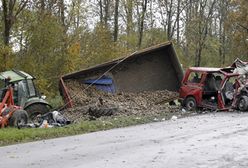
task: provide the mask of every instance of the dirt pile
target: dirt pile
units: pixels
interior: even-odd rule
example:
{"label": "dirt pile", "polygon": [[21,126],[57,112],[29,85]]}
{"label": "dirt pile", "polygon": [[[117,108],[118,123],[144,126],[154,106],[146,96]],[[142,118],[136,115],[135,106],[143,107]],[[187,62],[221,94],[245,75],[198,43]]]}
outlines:
{"label": "dirt pile", "polygon": [[65,110],[64,113],[70,120],[77,120],[89,117],[89,116],[99,117],[102,115],[111,115],[115,116],[120,115],[143,115],[158,114],[164,112],[174,112],[179,110],[179,107],[175,106],[171,106],[167,103],[178,98],[178,93],[172,92],[166,90],[158,91],[148,91],[137,93],[119,93],[113,94],[105,92],[98,90],[93,86],[89,87],[76,81],[70,81],[66,83],[69,93],[72,98],[75,107],[70,109]]}

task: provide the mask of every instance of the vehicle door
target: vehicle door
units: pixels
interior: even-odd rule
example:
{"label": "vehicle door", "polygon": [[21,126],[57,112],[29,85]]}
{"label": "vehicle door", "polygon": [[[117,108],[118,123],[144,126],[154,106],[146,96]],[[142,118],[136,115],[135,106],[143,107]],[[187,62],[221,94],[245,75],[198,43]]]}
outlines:
{"label": "vehicle door", "polygon": [[27,81],[25,80],[21,80],[23,81],[19,81],[18,84],[17,89],[18,97],[18,101],[17,105],[24,107],[25,102],[27,101],[29,95],[28,94],[27,85]]}
{"label": "vehicle door", "polygon": [[226,107],[230,107],[232,104],[234,100],[236,85],[236,83],[238,76],[226,76],[224,80],[223,81],[222,88],[221,86],[220,96],[223,102],[223,106]]}
{"label": "vehicle door", "polygon": [[204,73],[195,71],[191,71],[190,73],[189,71],[186,77],[183,81],[180,91],[180,97],[185,98],[189,96],[193,96],[195,99],[197,103],[197,104],[201,103],[203,88],[203,82],[202,80],[204,76]]}

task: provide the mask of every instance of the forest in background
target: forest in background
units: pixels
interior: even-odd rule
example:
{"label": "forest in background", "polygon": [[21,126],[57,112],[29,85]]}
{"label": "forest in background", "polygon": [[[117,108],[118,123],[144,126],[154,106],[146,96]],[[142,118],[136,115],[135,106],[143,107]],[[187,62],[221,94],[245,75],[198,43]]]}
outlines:
{"label": "forest in background", "polygon": [[173,41],[177,54],[184,68],[191,66],[225,66],[230,64],[237,58],[248,61],[248,0],[1,0],[0,5],[1,24],[0,25],[0,71],[4,71],[12,68],[25,71],[35,76],[37,80],[38,87],[47,95],[51,97],[58,95],[58,91],[57,87],[59,78],[61,75],[85,68],[120,57],[124,56],[140,49],[144,48],[168,41]]}

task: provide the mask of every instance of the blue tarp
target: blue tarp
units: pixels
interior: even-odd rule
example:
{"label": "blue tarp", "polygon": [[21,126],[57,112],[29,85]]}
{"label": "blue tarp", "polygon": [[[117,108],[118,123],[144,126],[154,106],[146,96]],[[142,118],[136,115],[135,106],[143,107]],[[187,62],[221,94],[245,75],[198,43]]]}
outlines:
{"label": "blue tarp", "polygon": [[115,93],[115,88],[114,83],[112,78],[104,76],[105,77],[103,77],[99,79],[92,79],[86,80],[82,83],[86,84],[90,84],[88,85],[93,84],[91,85],[96,86],[97,89],[101,90],[106,92]]}

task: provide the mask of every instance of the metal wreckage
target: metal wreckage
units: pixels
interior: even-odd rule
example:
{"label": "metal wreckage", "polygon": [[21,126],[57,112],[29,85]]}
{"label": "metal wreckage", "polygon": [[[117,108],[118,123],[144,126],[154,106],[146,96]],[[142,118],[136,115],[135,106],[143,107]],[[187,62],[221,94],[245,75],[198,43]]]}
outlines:
{"label": "metal wreckage", "polygon": [[233,110],[248,111],[248,62],[244,62],[237,58],[232,65],[228,67],[222,68],[193,67],[187,69],[183,79],[182,84],[179,90],[179,96],[183,106],[188,110],[207,109],[224,111]]}

